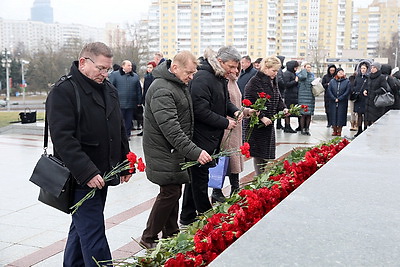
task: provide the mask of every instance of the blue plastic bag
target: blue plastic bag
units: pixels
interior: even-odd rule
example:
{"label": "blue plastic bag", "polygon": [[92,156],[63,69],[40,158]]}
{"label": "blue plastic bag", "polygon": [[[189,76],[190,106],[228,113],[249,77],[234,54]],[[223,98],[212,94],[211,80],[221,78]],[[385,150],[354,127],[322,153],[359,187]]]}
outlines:
{"label": "blue plastic bag", "polygon": [[209,179],[208,186],[212,188],[221,189],[223,188],[225,177],[227,173],[229,162],[229,157],[219,157],[218,164],[214,167],[209,169]]}

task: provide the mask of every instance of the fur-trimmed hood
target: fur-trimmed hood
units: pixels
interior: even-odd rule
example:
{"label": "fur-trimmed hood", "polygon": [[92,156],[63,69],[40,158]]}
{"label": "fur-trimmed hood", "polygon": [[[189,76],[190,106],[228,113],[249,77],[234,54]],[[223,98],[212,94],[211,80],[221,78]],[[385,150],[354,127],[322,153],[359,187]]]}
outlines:
{"label": "fur-trimmed hood", "polygon": [[204,58],[203,56],[200,60],[200,64],[198,68],[200,70],[205,70],[209,71],[213,73],[217,76],[221,76],[224,77],[225,75],[225,71],[220,64],[216,56],[217,56],[217,52],[213,51],[211,48],[207,48],[204,53]]}

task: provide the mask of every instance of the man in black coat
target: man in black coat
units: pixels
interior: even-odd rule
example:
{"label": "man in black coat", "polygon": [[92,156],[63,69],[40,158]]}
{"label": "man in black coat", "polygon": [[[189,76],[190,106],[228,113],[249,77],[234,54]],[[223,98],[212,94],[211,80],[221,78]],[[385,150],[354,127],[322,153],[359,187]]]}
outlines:
{"label": "man in black coat", "polygon": [[[206,50],[203,61],[200,63],[199,70],[195,75],[189,86],[191,93],[193,103],[194,119],[195,117],[193,142],[198,146],[204,149],[210,154],[218,153],[220,145],[225,129],[232,129],[239,123],[241,118],[237,121],[225,118],[228,115],[233,118],[239,116],[240,110],[230,102],[227,87],[227,81],[225,77],[232,73],[237,73],[241,56],[236,49],[230,46],[226,46],[219,49],[218,54],[210,49]],[[204,213],[212,207],[208,197],[209,168],[213,167],[211,163],[200,166],[195,166],[191,168],[191,183],[185,185],[180,223],[184,225],[189,224],[196,220],[197,213]]]}
{"label": "man in black coat", "polygon": [[243,56],[240,62],[241,62],[241,72],[239,77],[237,81],[237,83],[242,95],[242,100],[244,97],[244,93],[245,87],[248,82],[257,72],[257,71],[253,66],[251,60],[252,59],[248,56]]}
{"label": "man in black coat", "polygon": [[[78,61],[73,62],[69,75],[55,84],[46,101],[46,113],[55,155],[63,161],[70,171],[76,184],[73,198],[74,204],[81,200],[93,187],[98,189],[94,197],[85,201],[81,207],[72,215],[72,221],[64,254],[64,266],[97,266],[92,257],[99,261],[106,260],[111,260],[111,254],[105,234],[104,211],[108,185],[113,185],[129,181],[131,174],[125,173],[106,184],[102,176],[114,166],[126,159],[126,154],[130,151],[123,121],[121,116],[117,90],[105,79],[112,68],[112,52],[104,43],[96,42],[85,45],[80,53]],[[76,86],[80,103],[79,110],[77,104],[77,98],[73,84]]]}

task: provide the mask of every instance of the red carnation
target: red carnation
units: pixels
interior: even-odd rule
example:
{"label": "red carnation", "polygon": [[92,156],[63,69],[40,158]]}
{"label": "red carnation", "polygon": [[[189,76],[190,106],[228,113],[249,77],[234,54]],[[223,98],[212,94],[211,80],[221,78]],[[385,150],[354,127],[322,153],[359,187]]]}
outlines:
{"label": "red carnation", "polygon": [[142,158],[139,158],[138,160],[137,167],[140,172],[143,172],[144,171],[146,166],[145,165],[143,162]]}
{"label": "red carnation", "polygon": [[258,97],[263,98],[267,98],[267,94],[265,92],[261,92],[257,94],[260,96]]}
{"label": "red carnation", "polygon": [[252,102],[251,101],[247,99],[243,99],[242,102],[243,105],[248,107],[249,106],[253,105],[252,104]]}

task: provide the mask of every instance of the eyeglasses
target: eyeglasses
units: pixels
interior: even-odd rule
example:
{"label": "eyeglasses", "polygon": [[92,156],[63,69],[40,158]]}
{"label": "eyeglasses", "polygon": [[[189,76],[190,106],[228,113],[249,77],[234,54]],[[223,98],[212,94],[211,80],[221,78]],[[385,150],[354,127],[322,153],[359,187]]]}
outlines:
{"label": "eyeglasses", "polygon": [[111,68],[105,68],[104,66],[100,66],[96,65],[96,64],[91,58],[87,57],[85,57],[86,60],[90,60],[93,63],[100,73],[101,74],[112,74],[110,73],[114,70]]}

